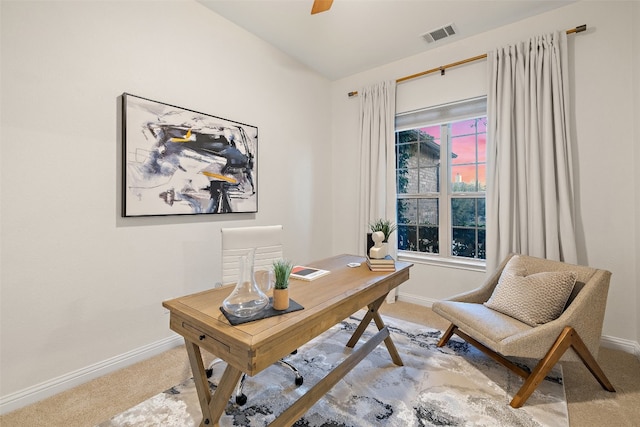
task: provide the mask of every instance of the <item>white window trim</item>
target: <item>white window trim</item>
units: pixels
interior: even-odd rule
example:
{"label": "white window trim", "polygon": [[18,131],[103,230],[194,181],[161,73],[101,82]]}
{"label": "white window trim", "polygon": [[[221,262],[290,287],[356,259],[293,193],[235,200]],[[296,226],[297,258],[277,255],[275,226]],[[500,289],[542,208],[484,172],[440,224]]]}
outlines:
{"label": "white window trim", "polygon": [[[486,103],[486,96],[461,101],[398,114],[395,120],[395,132],[430,126],[448,122],[463,120],[487,114]],[[451,256],[422,252],[415,252],[399,250],[398,255],[399,260],[422,264],[482,272],[486,272],[486,260]],[[447,161],[447,167],[440,170],[441,175],[440,182],[446,184],[446,197],[440,197],[439,210],[440,222],[447,225],[446,231],[439,227],[439,235],[440,245],[451,245],[451,237],[450,232],[452,227],[449,209],[453,195],[449,183],[451,163]],[[441,135],[441,158],[449,158],[449,150],[448,135]],[[455,197],[464,197],[465,193],[456,193]],[[446,205],[442,201],[446,200]]]}
{"label": "white window trim", "polygon": [[484,260],[458,257],[442,257],[438,254],[420,253],[399,250],[398,253],[398,259],[402,261],[412,262],[413,263],[460,269],[482,272],[486,272],[486,261]]}

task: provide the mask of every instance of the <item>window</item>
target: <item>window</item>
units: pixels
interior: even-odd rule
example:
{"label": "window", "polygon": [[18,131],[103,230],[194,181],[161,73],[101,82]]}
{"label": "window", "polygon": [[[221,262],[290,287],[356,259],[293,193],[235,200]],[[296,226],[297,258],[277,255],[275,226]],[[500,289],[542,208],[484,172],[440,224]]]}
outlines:
{"label": "window", "polygon": [[396,116],[396,156],[398,247],[401,255],[416,255],[431,259],[469,261],[483,261],[486,257],[485,195],[486,189],[486,99],[484,97]]}

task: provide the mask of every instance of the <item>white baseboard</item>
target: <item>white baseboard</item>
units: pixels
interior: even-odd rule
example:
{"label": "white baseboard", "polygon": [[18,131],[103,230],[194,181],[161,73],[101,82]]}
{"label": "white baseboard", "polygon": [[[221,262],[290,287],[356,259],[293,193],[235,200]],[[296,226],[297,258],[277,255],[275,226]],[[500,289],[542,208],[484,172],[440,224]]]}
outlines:
{"label": "white baseboard", "polygon": [[52,396],[99,377],[126,367],[143,360],[147,359],[184,343],[183,338],[177,335],[169,337],[86,367],[4,396],[0,396],[0,414],[4,414]]}
{"label": "white baseboard", "polygon": [[[640,343],[633,341],[610,336],[601,336],[601,346],[612,349],[621,351],[635,355],[640,361]],[[397,300],[422,306],[429,307],[437,300],[411,294],[399,293],[397,299]]]}
{"label": "white baseboard", "polygon": [[610,336],[601,336],[601,346],[611,349],[618,350],[635,355],[640,361],[640,343],[633,341]]}
{"label": "white baseboard", "polygon": [[431,308],[432,304],[437,300],[411,294],[408,294],[400,292],[397,297],[397,300],[400,301],[414,304]]}

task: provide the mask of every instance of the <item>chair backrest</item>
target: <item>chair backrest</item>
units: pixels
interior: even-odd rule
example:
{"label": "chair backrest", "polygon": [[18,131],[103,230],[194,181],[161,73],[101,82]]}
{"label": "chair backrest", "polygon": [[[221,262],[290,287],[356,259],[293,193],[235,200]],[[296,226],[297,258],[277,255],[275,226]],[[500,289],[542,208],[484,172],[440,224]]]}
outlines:
{"label": "chair backrest", "polygon": [[[579,333],[581,338],[594,357],[598,355],[611,273],[606,270],[528,256],[520,256],[525,263],[528,274],[553,271],[571,271],[576,273],[576,281],[573,291],[566,304],[563,314],[557,319],[572,327]],[[573,352],[566,352],[560,360],[577,360]]]}
{"label": "chair backrest", "polygon": [[571,271],[576,273],[576,283],[567,303],[568,307],[576,296],[593,277],[598,270],[598,269],[586,266],[575,265],[562,262],[521,255],[521,259],[525,262],[528,274],[533,274],[543,272],[556,271]]}
{"label": "chair backrest", "polygon": [[240,257],[247,254],[250,249],[255,248],[254,268],[257,270],[262,269],[268,269],[274,260],[283,258],[283,243],[282,241],[283,229],[282,225],[273,225],[271,226],[260,226],[229,228],[221,228],[222,240],[222,284],[224,285],[236,282],[238,278]]}

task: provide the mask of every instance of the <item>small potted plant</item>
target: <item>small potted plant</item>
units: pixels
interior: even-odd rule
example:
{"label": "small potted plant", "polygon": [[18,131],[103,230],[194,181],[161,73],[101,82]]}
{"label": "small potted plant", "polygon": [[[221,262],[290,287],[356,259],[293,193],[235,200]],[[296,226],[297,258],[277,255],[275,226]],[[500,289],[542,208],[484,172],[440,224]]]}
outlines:
{"label": "small potted plant", "polygon": [[370,229],[372,233],[379,231],[383,232],[384,236],[383,243],[387,243],[390,236],[397,228],[395,224],[389,220],[383,219],[378,219],[378,220],[370,224]]}
{"label": "small potted plant", "polygon": [[280,259],[273,262],[273,269],[275,280],[273,295],[273,308],[276,310],[286,310],[289,306],[289,294],[288,289],[289,281],[289,277],[293,268],[293,264],[289,261]]}

